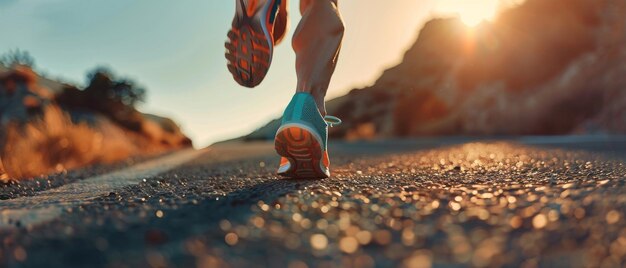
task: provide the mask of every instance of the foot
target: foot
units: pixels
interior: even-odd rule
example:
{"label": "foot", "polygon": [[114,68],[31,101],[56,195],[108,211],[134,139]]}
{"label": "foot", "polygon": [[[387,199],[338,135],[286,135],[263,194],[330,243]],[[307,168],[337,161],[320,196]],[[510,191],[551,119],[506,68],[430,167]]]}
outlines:
{"label": "foot", "polygon": [[[275,42],[274,33],[275,23],[283,0],[236,0],[236,12],[232,24],[232,28],[228,33],[228,40],[225,44],[227,51],[225,55],[228,62],[227,66],[233,77],[240,85],[248,87],[254,87],[261,83],[268,71],[271,63]],[[281,23],[279,27],[283,27]]]}
{"label": "foot", "polygon": [[320,113],[314,99],[311,94],[305,93],[296,93],[292,100],[285,110],[282,121],[275,138],[275,148],[278,154],[282,156],[278,174],[284,176],[294,178],[327,178],[330,176],[329,167],[330,164],[327,149],[327,135],[328,125]]}

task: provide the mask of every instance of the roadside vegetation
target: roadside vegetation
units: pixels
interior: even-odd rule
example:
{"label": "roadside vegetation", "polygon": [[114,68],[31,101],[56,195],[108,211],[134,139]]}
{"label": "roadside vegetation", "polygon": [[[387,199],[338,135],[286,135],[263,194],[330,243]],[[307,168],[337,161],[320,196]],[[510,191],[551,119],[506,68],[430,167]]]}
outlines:
{"label": "roadside vegetation", "polygon": [[0,179],[5,181],[14,178],[25,178],[69,170],[97,163],[108,163],[125,159],[132,156],[160,153],[166,151],[191,146],[191,140],[184,135],[174,121],[163,117],[141,113],[136,106],[146,100],[147,90],[131,79],[118,77],[110,68],[98,67],[89,72],[87,86],[83,88],[68,83],[64,83],[41,76],[35,70],[35,61],[29,53],[21,50],[14,50],[0,56]]}

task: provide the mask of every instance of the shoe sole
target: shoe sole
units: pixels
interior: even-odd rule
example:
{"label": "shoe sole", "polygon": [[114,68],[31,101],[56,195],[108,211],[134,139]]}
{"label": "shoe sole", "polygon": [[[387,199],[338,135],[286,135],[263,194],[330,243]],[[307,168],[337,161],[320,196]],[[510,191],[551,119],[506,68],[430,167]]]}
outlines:
{"label": "shoe sole", "polygon": [[254,87],[261,83],[268,71],[271,63],[273,51],[273,39],[270,34],[268,28],[272,8],[276,0],[268,0],[264,6],[251,12],[249,8],[255,6],[255,0],[248,1],[248,7],[245,0],[237,0],[235,16],[231,30],[227,34],[229,40],[225,43],[226,51],[225,56],[228,61],[227,66],[233,77],[240,85],[247,87]]}
{"label": "shoe sole", "polygon": [[320,166],[323,153],[319,141],[308,130],[298,127],[289,127],[279,130],[275,138],[275,149],[278,154],[288,159],[291,165],[290,169],[279,175],[292,178],[328,178]]}

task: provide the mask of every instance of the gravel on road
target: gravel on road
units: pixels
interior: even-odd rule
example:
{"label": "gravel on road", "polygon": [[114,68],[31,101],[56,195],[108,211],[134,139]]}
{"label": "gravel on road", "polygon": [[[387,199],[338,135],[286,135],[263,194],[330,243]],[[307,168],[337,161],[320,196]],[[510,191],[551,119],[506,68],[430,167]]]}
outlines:
{"label": "gravel on road", "polygon": [[269,145],[238,145],[218,146],[201,157],[176,169],[64,212],[63,217],[41,226],[0,232],[0,262],[9,267],[238,267],[246,266],[293,267],[378,267],[393,266],[416,267],[519,267],[556,266],[579,267],[624,267],[626,262],[626,167],[623,161],[597,153],[530,146],[507,142],[476,142],[425,149],[355,155],[338,147],[332,158],[333,177],[322,180],[292,180],[275,177],[274,170],[278,163]]}

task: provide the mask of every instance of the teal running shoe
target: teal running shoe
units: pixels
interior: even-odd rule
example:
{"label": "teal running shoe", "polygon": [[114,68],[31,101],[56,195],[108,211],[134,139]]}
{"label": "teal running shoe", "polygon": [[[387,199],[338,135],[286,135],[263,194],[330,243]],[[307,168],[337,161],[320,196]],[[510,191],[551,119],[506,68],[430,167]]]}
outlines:
{"label": "teal running shoe", "polygon": [[[274,46],[280,42],[286,31],[286,0],[236,0],[236,9],[235,16],[232,23],[232,27],[227,34],[228,39],[225,44],[226,50],[225,56],[228,62],[227,66],[233,77],[240,85],[247,87],[254,87],[261,83],[268,71],[272,61]],[[279,12],[284,13],[279,16]]]}
{"label": "teal running shoe", "polygon": [[333,116],[322,117],[311,94],[307,93],[296,93],[287,107],[284,113],[281,124],[275,137],[275,148],[278,154],[282,156],[281,161],[277,174],[292,178],[328,178],[330,175],[330,164],[327,147],[328,134],[328,125],[340,124],[341,120]]}

